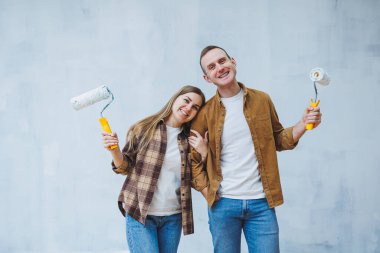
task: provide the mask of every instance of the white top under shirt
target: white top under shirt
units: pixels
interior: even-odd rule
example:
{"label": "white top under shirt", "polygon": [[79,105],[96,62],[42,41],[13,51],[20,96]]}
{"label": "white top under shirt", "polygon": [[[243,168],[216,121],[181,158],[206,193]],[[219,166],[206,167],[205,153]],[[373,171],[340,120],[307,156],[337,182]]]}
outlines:
{"label": "white top under shirt", "polygon": [[180,187],[181,183],[180,179],[181,175],[181,158],[177,141],[178,135],[181,129],[168,126],[166,126],[167,130],[167,146],[165,155],[160,174],[158,180],[156,189],[154,193],[153,197],[148,213],[149,215],[164,216],[175,214],[181,212],[180,197]]}
{"label": "white top under shirt", "polygon": [[255,199],[264,198],[265,196],[258,168],[258,164],[250,131],[245,117],[243,111],[243,89],[238,94],[229,98],[221,98],[223,104],[226,110],[226,114],[224,124],[221,140],[222,149],[221,150],[221,167],[223,178],[219,190],[221,196],[234,199]]}

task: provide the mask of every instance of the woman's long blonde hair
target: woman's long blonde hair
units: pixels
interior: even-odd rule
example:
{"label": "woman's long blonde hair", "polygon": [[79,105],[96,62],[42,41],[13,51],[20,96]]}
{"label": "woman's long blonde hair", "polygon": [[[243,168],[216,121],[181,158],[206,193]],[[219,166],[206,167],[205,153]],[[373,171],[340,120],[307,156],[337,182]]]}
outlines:
{"label": "woman's long blonde hair", "polygon": [[[134,151],[140,152],[147,148],[148,144],[152,139],[154,135],[156,129],[161,120],[166,119],[172,112],[172,107],[174,103],[178,96],[191,92],[200,95],[202,99],[201,108],[205,103],[205,97],[202,91],[198,88],[193,86],[188,85],[183,87],[174,94],[161,110],[154,114],[143,119],[132,125],[128,132],[127,139],[128,146],[127,149],[129,150],[138,149]],[[188,122],[182,125],[184,133],[188,134],[190,130],[190,126],[191,122]]]}

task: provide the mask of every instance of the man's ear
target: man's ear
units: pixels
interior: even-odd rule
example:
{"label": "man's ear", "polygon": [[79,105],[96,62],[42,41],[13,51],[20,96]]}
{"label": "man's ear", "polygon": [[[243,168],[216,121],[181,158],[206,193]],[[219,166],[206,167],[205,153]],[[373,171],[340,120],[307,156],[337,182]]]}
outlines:
{"label": "man's ear", "polygon": [[237,65],[236,61],[232,56],[230,60],[232,63],[232,64],[236,66]]}
{"label": "man's ear", "polygon": [[203,77],[208,83],[212,83],[212,82],[209,77],[205,74],[204,73]]}

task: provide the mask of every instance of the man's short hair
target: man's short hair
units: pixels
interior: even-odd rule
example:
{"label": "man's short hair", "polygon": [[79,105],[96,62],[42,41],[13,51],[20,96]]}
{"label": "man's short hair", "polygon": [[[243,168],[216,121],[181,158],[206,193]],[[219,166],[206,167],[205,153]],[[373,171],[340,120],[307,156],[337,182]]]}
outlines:
{"label": "man's short hair", "polygon": [[228,58],[228,59],[232,59],[231,58],[226,51],[226,50],[218,46],[212,45],[210,45],[206,47],[201,51],[199,62],[202,70],[204,74],[206,73],[201,64],[201,60],[205,54],[206,54],[210,51],[217,48],[220,49],[225,52],[225,53]]}

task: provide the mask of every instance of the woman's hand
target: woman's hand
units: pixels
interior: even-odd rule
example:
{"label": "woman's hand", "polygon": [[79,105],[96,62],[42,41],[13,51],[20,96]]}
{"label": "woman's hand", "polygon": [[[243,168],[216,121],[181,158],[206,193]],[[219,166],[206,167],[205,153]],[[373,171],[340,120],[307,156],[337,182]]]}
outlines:
{"label": "woman's hand", "polygon": [[118,137],[116,133],[112,133],[102,132],[102,139],[104,146],[104,148],[110,151],[115,151],[113,150],[118,149],[120,148],[111,149],[111,146],[118,145],[119,142]]}
{"label": "woman's hand", "polygon": [[195,134],[195,136],[190,136],[188,139],[190,145],[199,153],[200,153],[202,157],[202,158],[203,163],[206,159],[208,151],[208,132],[207,130],[204,137],[202,137],[197,131],[193,130],[190,130],[191,132]]}

